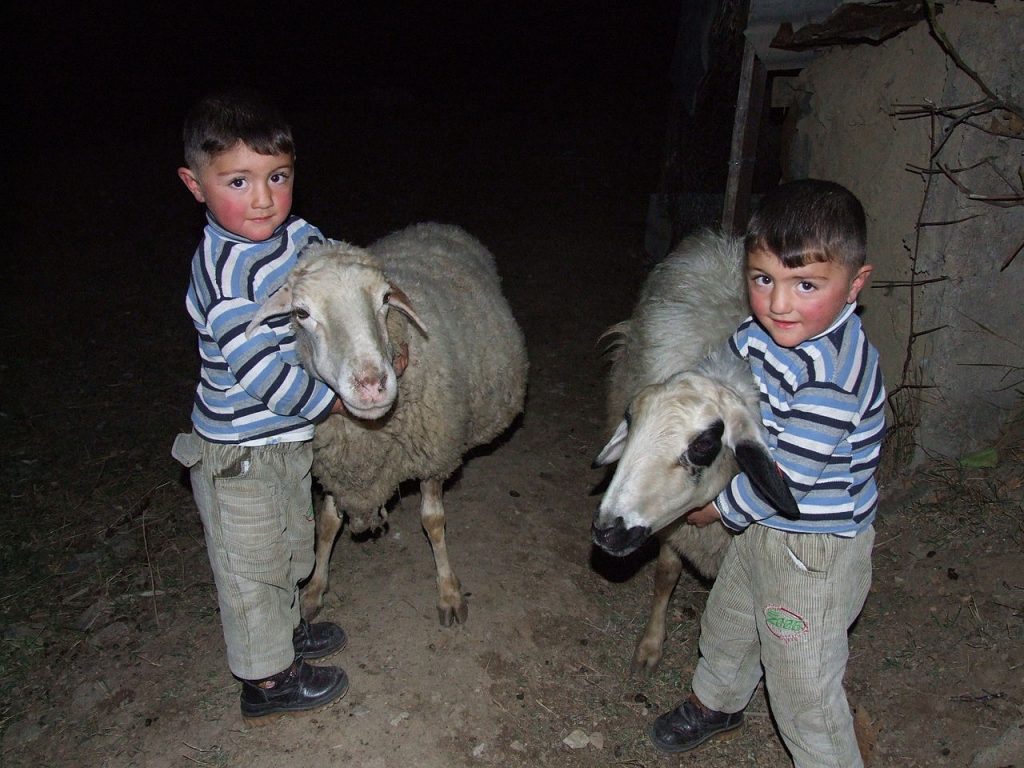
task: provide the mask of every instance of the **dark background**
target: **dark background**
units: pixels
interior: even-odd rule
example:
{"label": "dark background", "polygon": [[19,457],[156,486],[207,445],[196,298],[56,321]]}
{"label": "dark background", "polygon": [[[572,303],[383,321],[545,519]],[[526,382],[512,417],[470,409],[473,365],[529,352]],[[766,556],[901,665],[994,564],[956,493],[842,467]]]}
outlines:
{"label": "dark background", "polygon": [[[293,126],[299,152],[295,212],[318,225],[327,235],[362,244],[414,220],[435,219],[476,227],[480,224],[589,216],[613,198],[627,206],[642,243],[651,193],[719,195],[724,191],[745,15],[743,0],[689,0],[514,2],[456,0],[452,2],[319,3],[170,3],[143,10],[138,4],[20,4],[10,12],[5,45],[9,72],[9,133],[15,168],[19,279],[42,280],[68,264],[69,255],[35,245],[98,236],[105,267],[134,270],[143,258],[162,280],[184,265],[203,223],[200,212],[173,172],[181,162],[180,122],[191,104],[210,91],[241,84],[264,91],[279,104]],[[703,207],[702,218],[674,222],[675,237],[721,210],[717,200],[702,199],[689,207]],[[144,221],[152,235],[139,242],[127,222]],[[775,183],[772,168],[754,184]]]}
{"label": "dark background", "polygon": [[[676,0],[641,2],[486,2],[236,4],[171,2],[145,11],[136,4],[85,5],[19,4],[9,15],[5,44],[9,69],[9,143],[14,159],[14,208],[11,324],[62,325],[87,314],[149,311],[159,305],[188,328],[182,305],[190,257],[204,224],[200,210],[175,175],[181,160],[180,122],[190,105],[208,91],[241,83],[270,93],[292,123],[298,149],[295,211],[329,235],[363,245],[392,230],[421,219],[457,223],[486,238],[490,229],[529,231],[550,221],[582,227],[613,205],[642,244],[649,194],[662,189],[667,127],[675,98],[671,73],[682,5]],[[695,162],[713,152],[715,169],[697,184],[723,188],[729,125],[681,151]],[[729,105],[735,93],[717,94]]]}
{"label": "dark background", "polygon": [[[16,8],[7,35],[14,74],[12,121],[18,169],[30,178],[17,194],[18,202],[51,202],[82,182],[93,207],[74,199],[57,206],[56,216],[86,216],[73,226],[117,229],[119,216],[149,216],[155,222],[188,220],[189,199],[173,173],[180,161],[180,123],[190,104],[209,90],[233,84],[252,85],[272,95],[292,122],[300,152],[296,211],[335,236],[361,241],[412,218],[459,218],[469,208],[501,216],[531,208],[585,209],[589,196],[612,192],[642,196],[657,189],[671,88],[670,67],[677,30],[678,2],[638,3],[446,2],[442,3],[170,4],[146,12],[132,5],[60,9],[37,3]],[[33,171],[58,159],[57,178]],[[384,211],[384,221],[367,222],[368,211]],[[105,207],[114,203],[113,221]]]}

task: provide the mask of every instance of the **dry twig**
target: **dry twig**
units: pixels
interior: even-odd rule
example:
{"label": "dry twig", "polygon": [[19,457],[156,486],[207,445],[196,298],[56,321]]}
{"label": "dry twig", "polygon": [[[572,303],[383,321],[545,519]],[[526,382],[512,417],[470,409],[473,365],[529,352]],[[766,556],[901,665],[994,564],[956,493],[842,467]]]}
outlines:
{"label": "dry twig", "polygon": [[943,29],[938,23],[935,4],[935,0],[925,0],[928,21],[933,34],[943,50],[965,74],[973,80],[987,97],[1004,109],[1024,119],[1024,109],[1014,102],[1000,96],[988,86],[986,82],[965,62],[951,42]]}
{"label": "dry twig", "polygon": [[1002,692],[996,693],[985,691],[982,695],[962,694],[951,698],[952,701],[957,701],[967,703],[976,703],[987,704],[991,701],[1005,698],[1006,694]]}

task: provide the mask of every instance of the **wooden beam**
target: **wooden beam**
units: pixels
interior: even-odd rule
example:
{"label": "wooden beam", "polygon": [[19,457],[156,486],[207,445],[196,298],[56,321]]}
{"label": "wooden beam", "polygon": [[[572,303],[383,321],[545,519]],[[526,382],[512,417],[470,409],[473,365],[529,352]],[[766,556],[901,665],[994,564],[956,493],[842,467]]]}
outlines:
{"label": "wooden beam", "polygon": [[762,116],[766,79],[766,72],[748,39],[745,44],[734,121],[730,157],[722,219],[722,232],[740,234],[745,230],[750,212],[750,200],[759,129]]}

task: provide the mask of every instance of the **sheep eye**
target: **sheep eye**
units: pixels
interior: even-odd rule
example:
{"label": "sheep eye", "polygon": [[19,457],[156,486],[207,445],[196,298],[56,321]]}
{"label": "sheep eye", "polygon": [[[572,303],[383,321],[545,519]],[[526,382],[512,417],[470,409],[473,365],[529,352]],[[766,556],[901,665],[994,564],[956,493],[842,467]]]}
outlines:
{"label": "sheep eye", "polygon": [[391,292],[386,292],[383,296],[382,300],[382,304],[387,306],[390,302],[392,296]]}
{"label": "sheep eye", "polygon": [[301,308],[297,308],[293,310],[292,314],[295,319],[300,320],[308,319],[310,315],[308,311]]}
{"label": "sheep eye", "polygon": [[718,455],[722,446],[721,438],[724,432],[724,422],[716,421],[712,426],[698,434],[691,442],[686,451],[684,458],[690,464],[698,466],[710,466]]}

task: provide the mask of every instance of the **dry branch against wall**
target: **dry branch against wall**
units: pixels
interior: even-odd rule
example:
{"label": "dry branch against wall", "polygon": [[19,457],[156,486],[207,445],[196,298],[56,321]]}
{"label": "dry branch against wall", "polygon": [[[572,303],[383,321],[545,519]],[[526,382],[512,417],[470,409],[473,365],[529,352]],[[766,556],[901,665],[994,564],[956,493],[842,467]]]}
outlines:
{"label": "dry branch against wall", "polygon": [[[1005,111],[1001,104],[988,99],[951,106],[938,106],[930,103],[915,105],[897,105],[897,110],[892,114],[899,119],[914,119],[929,116],[947,121],[940,140],[936,141],[933,129],[930,156],[932,163],[928,168],[909,164],[906,169],[923,177],[942,175],[968,199],[1001,208],[1024,206],[1024,168],[1018,168],[1016,181],[1007,177],[995,164],[992,158],[986,158],[967,166],[955,167],[939,162],[937,158],[947,142],[960,127],[968,127],[992,134],[1017,139],[1024,139],[1024,121],[1020,121],[1020,130],[1017,135],[991,129],[992,123],[986,125],[978,122],[976,118],[998,111],[1006,112],[1005,125],[1013,125],[1015,116]],[[985,168],[989,171],[989,182],[1004,189],[982,192],[963,181],[963,174]],[[1024,249],[1024,239],[1004,258],[999,271],[1005,270]],[[961,223],[974,216],[943,222],[918,222],[918,227]]]}
{"label": "dry branch against wall", "polygon": [[[965,123],[985,132],[1016,139],[1024,139],[1024,108],[1014,100],[993,90],[973,68],[965,62],[938,21],[935,0],[925,0],[929,24],[935,38],[944,51],[964,73],[974,81],[985,95],[985,99],[973,105],[969,112],[956,117],[948,135],[952,134],[958,124]],[[955,176],[954,172],[939,166],[940,170],[970,199],[1004,207],[1024,205],[1024,168],[1019,167],[1017,173],[1018,181],[1016,185],[1001,175],[989,159],[987,163],[995,174],[1003,179],[1010,192],[1002,194],[986,194],[978,193],[960,183]],[[999,271],[1005,270],[1024,249],[1024,239],[1014,249],[1003,262]],[[994,117],[987,126],[978,124],[973,120],[981,115],[995,112],[1004,113]],[[950,116],[959,110],[947,108]]]}
{"label": "dry branch against wall", "polygon": [[[921,270],[921,235],[926,228],[955,226],[981,215],[973,214],[949,220],[928,221],[925,216],[938,181],[951,185],[967,200],[1000,208],[1024,206],[1024,168],[1017,168],[1016,179],[1003,172],[993,157],[986,157],[969,164],[952,163],[944,159],[943,151],[956,132],[974,130],[1014,140],[1024,140],[1024,123],[1019,106],[997,93],[965,62],[937,22],[934,2],[927,0],[928,20],[933,35],[946,55],[977,84],[984,96],[966,103],[942,105],[931,102],[896,105],[891,115],[900,120],[928,119],[929,150],[927,166],[907,164],[906,170],[921,177],[925,184],[915,227],[913,244],[908,248],[909,276],[907,280],[880,282],[874,287],[888,290],[903,289],[907,291],[908,332],[900,378],[890,392],[889,403],[894,420],[889,441],[892,453],[905,456],[911,449],[922,404],[926,402],[931,384],[923,379],[922,366],[918,363],[917,342],[927,335],[943,330],[946,326],[920,328],[918,294],[927,285],[948,280],[946,276],[927,277]],[[1019,369],[993,362],[992,367],[1004,369],[1004,383],[1011,380],[1010,389],[1019,386]],[[999,270],[1005,270],[1024,249],[1024,239],[1003,260]]]}
{"label": "dry branch against wall", "polygon": [[[948,279],[945,275],[936,277],[924,278],[919,266],[922,230],[927,226],[943,226],[951,222],[924,222],[924,216],[936,174],[933,168],[924,169],[925,190],[921,202],[914,231],[914,245],[909,251],[909,279],[905,281],[877,282],[874,287],[890,290],[897,287],[907,289],[908,332],[900,380],[888,393],[888,402],[893,418],[886,440],[886,452],[891,458],[887,465],[898,467],[910,462],[914,449],[914,437],[919,421],[923,396],[933,386],[923,383],[923,371],[916,361],[915,346],[922,337],[943,329],[940,327],[922,329],[918,327],[917,301],[920,289],[926,285],[942,282]],[[929,133],[932,150],[929,154],[930,162],[935,164],[936,115],[932,113]]]}
{"label": "dry branch against wall", "polygon": [[1001,96],[991,89],[972,67],[967,64],[949,40],[945,31],[938,22],[935,0],[925,0],[929,24],[933,34],[946,54],[952,59],[957,66],[975,82],[986,96],[1000,108],[1016,115],[1019,119],[1024,120],[1024,109],[1006,96]]}

